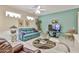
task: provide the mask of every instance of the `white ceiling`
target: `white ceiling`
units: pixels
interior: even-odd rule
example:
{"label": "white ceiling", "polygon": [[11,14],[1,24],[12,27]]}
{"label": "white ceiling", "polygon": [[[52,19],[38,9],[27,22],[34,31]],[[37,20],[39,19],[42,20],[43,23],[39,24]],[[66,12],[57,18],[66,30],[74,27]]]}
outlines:
{"label": "white ceiling", "polygon": [[[40,13],[38,16],[47,14],[52,13],[53,13],[66,10],[77,8],[79,8],[79,5],[41,5],[39,6],[43,9],[46,9],[46,11],[41,11],[41,15]],[[36,14],[34,12],[36,11],[33,9],[32,8],[36,5],[12,5],[10,6],[9,4],[9,6],[17,9],[22,10],[26,12],[28,12],[32,14]],[[38,15],[36,15],[36,16],[37,16]]]}

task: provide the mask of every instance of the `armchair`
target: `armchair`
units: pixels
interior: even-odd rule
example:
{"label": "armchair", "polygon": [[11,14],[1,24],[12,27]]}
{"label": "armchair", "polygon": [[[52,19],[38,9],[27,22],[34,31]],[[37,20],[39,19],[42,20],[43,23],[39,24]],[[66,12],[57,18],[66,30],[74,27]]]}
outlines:
{"label": "armchair", "polygon": [[19,44],[14,47],[12,47],[10,43],[4,39],[2,38],[0,38],[0,53],[41,53],[41,51],[37,49],[38,50],[32,50],[25,47],[21,44]]}

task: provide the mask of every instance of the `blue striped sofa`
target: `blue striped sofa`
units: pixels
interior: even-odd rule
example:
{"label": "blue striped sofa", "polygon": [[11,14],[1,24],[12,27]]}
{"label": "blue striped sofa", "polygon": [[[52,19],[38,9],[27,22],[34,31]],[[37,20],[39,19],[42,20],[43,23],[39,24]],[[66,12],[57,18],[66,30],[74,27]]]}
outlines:
{"label": "blue striped sofa", "polygon": [[40,32],[39,32],[34,28],[19,28],[19,39],[22,41],[26,41],[40,36]]}

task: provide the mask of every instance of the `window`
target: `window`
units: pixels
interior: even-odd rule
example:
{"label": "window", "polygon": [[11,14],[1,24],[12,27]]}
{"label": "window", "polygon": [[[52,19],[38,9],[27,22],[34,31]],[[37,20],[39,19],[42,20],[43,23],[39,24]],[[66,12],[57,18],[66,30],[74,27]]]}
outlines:
{"label": "window", "polygon": [[34,18],[30,16],[25,17],[29,20],[34,20]]}
{"label": "window", "polygon": [[6,11],[6,16],[18,18],[21,18],[21,15],[17,13]]}

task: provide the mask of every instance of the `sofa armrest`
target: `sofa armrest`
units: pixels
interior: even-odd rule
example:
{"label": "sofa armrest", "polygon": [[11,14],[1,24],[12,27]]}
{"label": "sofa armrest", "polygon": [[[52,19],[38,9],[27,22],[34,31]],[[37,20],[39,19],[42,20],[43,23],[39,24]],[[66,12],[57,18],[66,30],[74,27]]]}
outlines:
{"label": "sofa armrest", "polygon": [[19,51],[23,50],[23,45],[21,44],[19,44],[14,47],[13,48],[13,52],[16,53],[21,52]]}

